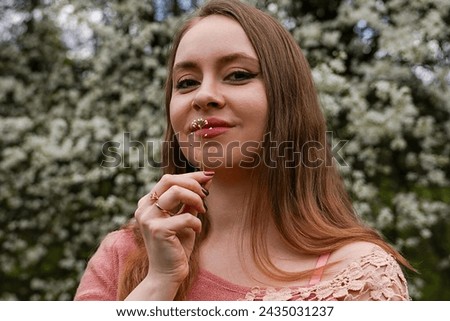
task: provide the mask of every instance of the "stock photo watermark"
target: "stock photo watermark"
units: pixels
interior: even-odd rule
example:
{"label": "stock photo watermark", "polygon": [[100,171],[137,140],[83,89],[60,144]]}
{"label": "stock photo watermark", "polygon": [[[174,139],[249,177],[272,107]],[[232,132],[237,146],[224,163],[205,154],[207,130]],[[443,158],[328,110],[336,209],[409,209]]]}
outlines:
{"label": "stock photo watermark", "polygon": [[[273,140],[270,133],[266,134],[261,141],[231,141],[224,144],[218,141],[212,140],[201,141],[188,134],[187,140],[180,140],[177,134],[177,143],[165,141],[148,141],[144,142],[132,139],[130,132],[124,132],[122,141],[108,141],[103,144],[101,149],[103,157],[100,166],[107,168],[121,167],[126,168],[134,167],[143,168],[148,166],[158,168],[164,168],[169,166],[169,160],[162,161],[161,150],[180,149],[186,158],[180,159],[172,159],[170,163],[183,164],[188,159],[193,164],[197,163],[211,169],[222,167],[229,168],[236,166],[247,168],[256,167],[262,164],[270,168],[275,168],[281,166],[292,168],[300,166],[311,168],[326,166],[333,166],[335,161],[339,166],[348,166],[340,152],[348,142],[348,140],[335,140],[331,131],[326,131],[328,149],[323,143],[316,141],[308,141],[299,146],[293,141],[277,141]],[[182,154],[171,152],[172,157]]]}

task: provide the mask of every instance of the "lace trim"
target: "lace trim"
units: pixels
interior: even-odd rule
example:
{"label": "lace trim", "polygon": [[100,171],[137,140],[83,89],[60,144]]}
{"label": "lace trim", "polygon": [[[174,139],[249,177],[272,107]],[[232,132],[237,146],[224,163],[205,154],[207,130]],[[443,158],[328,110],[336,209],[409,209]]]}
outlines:
{"label": "lace trim", "polygon": [[307,287],[274,288],[270,287],[266,288],[254,287],[246,294],[244,300],[251,301],[255,300],[274,301],[303,300],[317,301],[328,300],[410,300],[407,287],[407,283],[399,265],[392,256],[382,250],[376,249],[368,255],[362,256],[359,260],[352,263],[330,280],[320,282],[313,286]]}

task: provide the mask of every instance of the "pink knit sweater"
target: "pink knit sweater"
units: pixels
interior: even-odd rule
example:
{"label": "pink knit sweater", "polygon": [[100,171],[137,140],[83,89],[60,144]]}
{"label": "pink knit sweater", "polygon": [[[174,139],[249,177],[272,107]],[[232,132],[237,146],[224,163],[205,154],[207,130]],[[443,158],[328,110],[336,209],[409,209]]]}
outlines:
{"label": "pink knit sweater", "polygon": [[[198,278],[188,296],[188,300],[215,301],[258,300],[275,300],[279,301],[288,300],[409,300],[407,283],[399,266],[393,257],[378,248],[374,248],[370,254],[360,257],[349,265],[330,280],[320,281],[321,269],[314,274],[308,286],[275,288],[269,287],[264,288],[258,287],[251,288],[233,284],[205,270],[200,270]],[[131,231],[125,230],[120,230],[108,234],[90,260],[75,295],[75,300],[117,300],[117,292],[119,276],[123,269],[127,256],[136,246]],[[321,256],[318,261],[318,268],[326,262],[328,256]]]}

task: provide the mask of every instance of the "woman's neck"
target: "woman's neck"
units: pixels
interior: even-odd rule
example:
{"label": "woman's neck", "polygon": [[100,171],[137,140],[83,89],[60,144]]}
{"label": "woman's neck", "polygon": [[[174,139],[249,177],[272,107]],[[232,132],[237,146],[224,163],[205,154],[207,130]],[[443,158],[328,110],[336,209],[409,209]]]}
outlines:
{"label": "woman's neck", "polygon": [[208,216],[211,226],[211,233],[229,233],[233,231],[241,231],[243,219],[248,213],[249,209],[249,199],[252,186],[251,178],[251,170],[246,171],[232,172],[229,170],[218,170],[213,178],[209,187],[209,195],[205,201],[208,208]]}

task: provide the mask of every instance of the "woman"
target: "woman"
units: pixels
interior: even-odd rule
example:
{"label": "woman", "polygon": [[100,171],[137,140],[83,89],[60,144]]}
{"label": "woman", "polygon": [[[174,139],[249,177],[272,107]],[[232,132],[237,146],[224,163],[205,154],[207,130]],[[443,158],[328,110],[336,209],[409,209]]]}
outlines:
{"label": "woman", "polygon": [[258,10],[237,1],[219,0],[206,3],[194,18],[186,23],[174,40],[166,86],[167,131],[166,141],[171,142],[163,152],[166,163],[165,174],[152,190],[139,201],[134,220],[128,226],[107,236],[89,263],[76,294],[76,300],[268,300],[409,300],[406,281],[398,263],[410,268],[408,262],[385,242],[375,231],[363,225],[355,214],[338,172],[332,163],[332,156],[326,141],[326,126],[319,105],[308,64],[292,37],[277,21]]}

